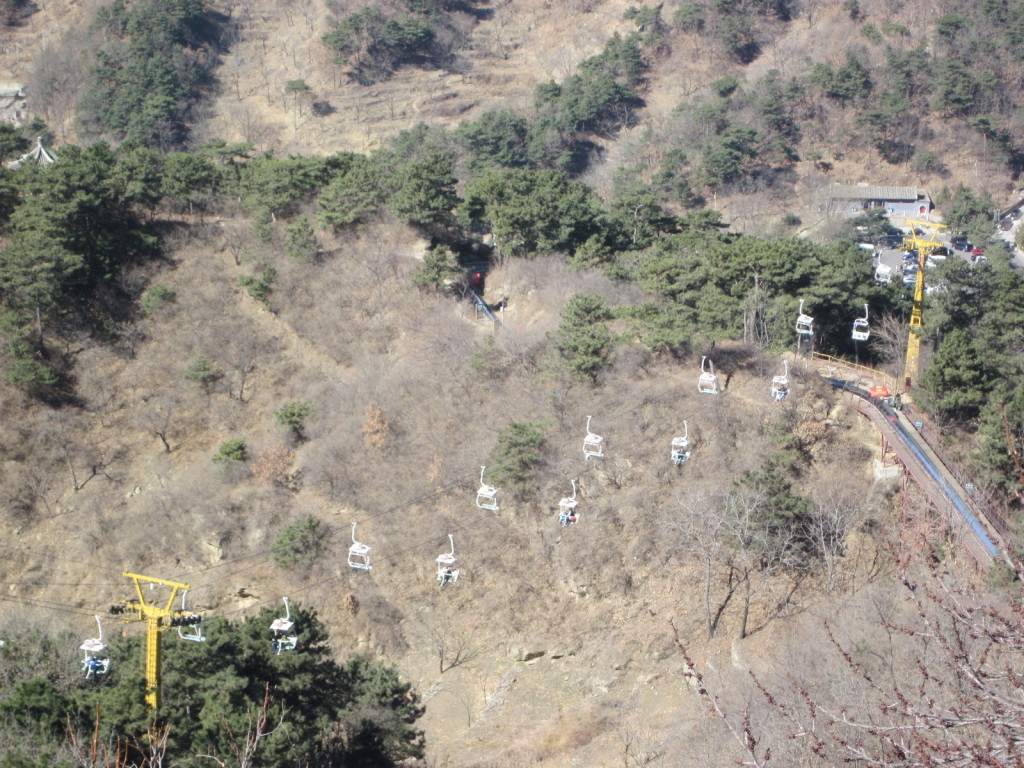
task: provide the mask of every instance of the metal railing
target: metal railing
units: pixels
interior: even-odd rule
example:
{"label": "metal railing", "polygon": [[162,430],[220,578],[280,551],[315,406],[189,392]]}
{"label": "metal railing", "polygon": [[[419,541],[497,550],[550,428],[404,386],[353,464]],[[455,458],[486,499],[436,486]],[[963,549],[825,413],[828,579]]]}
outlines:
{"label": "metal railing", "polygon": [[880,370],[848,361],[844,359],[829,355],[817,352],[812,352],[811,357],[815,360],[857,371],[876,380],[882,380],[895,394],[895,380],[893,376]]}

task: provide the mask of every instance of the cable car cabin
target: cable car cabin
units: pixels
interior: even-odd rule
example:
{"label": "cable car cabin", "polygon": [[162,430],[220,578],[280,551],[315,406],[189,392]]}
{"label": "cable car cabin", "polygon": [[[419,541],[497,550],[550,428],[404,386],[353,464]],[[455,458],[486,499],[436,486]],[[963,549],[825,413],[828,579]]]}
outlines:
{"label": "cable car cabin", "polygon": [[283,598],[286,609],[286,617],[275,619],[270,626],[272,650],[278,655],[285,651],[292,651],[296,649],[298,644],[298,635],[294,623],[290,618],[290,605],[287,597]]}
{"label": "cable car cabin", "polygon": [[270,628],[272,633],[271,642],[272,650],[279,656],[282,652],[296,650],[298,643],[298,638],[295,628],[294,622],[284,619],[278,618],[272,624]]}
{"label": "cable car cabin", "polygon": [[98,638],[86,639],[80,646],[80,650],[84,651],[84,657],[82,663],[82,669],[86,677],[108,674],[110,664],[110,660],[106,650],[105,644]]}
{"label": "cable car cabin", "polygon": [[436,559],[437,572],[436,579],[439,585],[443,587],[447,584],[453,584],[457,582],[460,571],[454,567],[458,559],[454,555],[454,544],[453,535],[449,533],[450,548],[450,552],[438,555]]}
{"label": "cable car cabin", "polygon": [[813,327],[814,319],[812,316],[808,315],[803,312],[804,300],[800,299],[800,306],[795,328],[797,333],[803,335],[809,335],[813,334]]}
{"label": "cable car cabin", "polygon": [[688,461],[691,456],[688,439],[684,437],[674,437],[671,442],[671,458],[674,464],[680,465]]}
{"label": "cable car cabin", "polygon": [[789,393],[788,368],[788,361],[784,361],[784,374],[773,377],[771,389],[771,395],[774,400],[779,401],[786,398]]}
{"label": "cable car cabin", "polygon": [[484,483],[483,479],[485,467],[481,467],[480,481],[481,485],[478,489],[476,499],[476,504],[479,508],[494,511],[499,511],[499,506],[496,498],[497,492],[495,488]]}
{"label": "cable car cabin", "polygon": [[97,638],[86,639],[79,647],[85,654],[82,663],[82,668],[86,677],[105,674],[109,671],[110,661],[103,639],[101,617],[96,614],[95,618],[97,622],[99,633]]}
{"label": "cable car cabin", "polygon": [[703,357],[701,366],[702,372],[698,382],[698,392],[706,394],[718,394],[718,378],[714,371],[713,362],[706,357]]}
{"label": "cable car cabin", "polygon": [[678,466],[690,459],[690,449],[688,437],[688,423],[684,420],[684,436],[673,438],[671,442],[671,458],[674,464]]}
{"label": "cable car cabin", "polygon": [[590,431],[591,416],[588,415],[587,422],[587,433],[583,444],[583,448],[585,459],[596,458],[603,457],[603,437],[595,434]]}
{"label": "cable car cabin", "polygon": [[578,522],[579,516],[576,510],[578,503],[576,496],[576,487],[575,480],[572,480],[573,496],[562,498],[559,503],[559,522],[563,527]]}
{"label": "cable car cabin", "polygon": [[355,569],[368,571],[372,569],[370,558],[371,547],[356,540],[355,534],[357,523],[353,521],[352,530],[352,544],[349,549],[348,556],[348,564],[351,568]]}
{"label": "cable car cabin", "polygon": [[204,642],[206,639],[203,634],[201,626],[202,618],[199,614],[188,610],[186,606],[187,589],[182,592],[181,613],[171,619],[172,626],[177,626],[178,635],[181,639],[191,641],[200,642]]}
{"label": "cable car cabin", "polygon": [[868,322],[868,305],[865,304],[865,316],[861,318],[856,318],[853,325],[852,334],[852,339],[856,341],[867,341],[870,335],[870,330]]}

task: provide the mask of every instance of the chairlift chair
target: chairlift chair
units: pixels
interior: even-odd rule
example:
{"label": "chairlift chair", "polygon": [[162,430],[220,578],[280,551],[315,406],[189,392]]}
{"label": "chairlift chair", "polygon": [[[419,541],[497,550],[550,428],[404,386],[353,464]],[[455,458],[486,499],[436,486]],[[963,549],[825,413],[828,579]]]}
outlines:
{"label": "chairlift chair", "polygon": [[186,598],[188,590],[183,590],[182,595],[181,612],[186,615],[175,617],[172,621],[177,623],[177,629],[180,639],[198,642],[204,642],[206,639],[202,631],[201,625],[202,617],[197,613],[187,610],[186,605]]}
{"label": "chairlift chair", "polygon": [[110,661],[103,639],[101,616],[95,616],[99,630],[99,637],[86,639],[79,647],[85,653],[82,663],[82,669],[86,677],[105,674],[109,671]]}
{"label": "chairlift chair", "polygon": [[454,540],[452,534],[448,534],[450,545],[450,552],[438,555],[436,559],[437,571],[436,579],[441,587],[447,584],[453,584],[457,582],[460,571],[454,567],[457,559],[454,555]]}
{"label": "chairlift chair", "polygon": [[678,466],[688,461],[690,457],[690,447],[688,437],[688,423],[684,419],[684,436],[680,437],[674,437],[671,442],[671,458],[674,464]]}
{"label": "chairlift chair", "polygon": [[[714,371],[713,363],[704,355],[701,365],[702,372],[698,382],[698,392],[706,394],[718,394],[718,378]],[[707,368],[704,363],[707,363]]]}
{"label": "chairlift chair", "polygon": [[349,549],[348,556],[348,563],[351,568],[366,571],[371,570],[370,555],[371,547],[357,541],[355,535],[357,522],[353,522],[352,527],[352,544]]}
{"label": "chairlift chair", "polygon": [[852,339],[856,341],[867,341],[870,335],[870,330],[868,320],[868,305],[864,304],[865,314],[863,318],[856,318],[853,325],[852,335]]}
{"label": "chairlift chair", "polygon": [[804,300],[801,298],[798,316],[795,328],[797,333],[803,335],[812,335],[814,319],[812,316],[805,314],[803,310],[804,304]]}
{"label": "chairlift chair", "polygon": [[485,466],[481,466],[480,481],[480,486],[477,492],[476,504],[479,508],[494,511],[499,511],[499,506],[496,498],[497,489],[484,483],[483,477],[484,477]]}
{"label": "chairlift chair", "polygon": [[294,622],[290,618],[290,607],[288,597],[282,597],[286,610],[286,617],[278,618],[273,621],[270,628],[272,634],[271,645],[274,652],[278,655],[285,651],[292,651],[296,649],[298,644],[298,636]]}
{"label": "chairlift chair", "polygon": [[566,497],[561,499],[559,503],[559,522],[563,527],[578,522],[579,517],[576,508],[578,504],[576,497],[576,480],[571,480],[573,492],[572,497]]}
{"label": "chairlift chair", "polygon": [[603,437],[592,433],[590,430],[591,416],[587,416],[587,433],[584,441],[583,448],[585,459],[596,458],[600,458],[604,456],[603,449]]}
{"label": "chairlift chair", "polygon": [[771,393],[774,400],[778,401],[786,398],[789,392],[788,369],[788,361],[784,359],[784,372],[782,375],[774,376],[772,380]]}

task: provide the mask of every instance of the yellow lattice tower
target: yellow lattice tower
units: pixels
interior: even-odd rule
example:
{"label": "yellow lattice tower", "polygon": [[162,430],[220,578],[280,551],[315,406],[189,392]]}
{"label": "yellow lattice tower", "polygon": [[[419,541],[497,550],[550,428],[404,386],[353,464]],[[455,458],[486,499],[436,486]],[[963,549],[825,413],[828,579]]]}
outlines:
{"label": "yellow lattice tower", "polygon": [[[911,228],[911,236],[903,239],[904,249],[917,251],[918,269],[916,277],[905,364],[904,386],[908,390],[918,377],[919,367],[921,332],[923,325],[923,306],[925,293],[924,274],[927,258],[940,244],[936,239],[940,230],[945,228],[945,225],[911,220],[904,220]],[[918,228],[931,228],[933,231],[927,240],[918,235]]]}
{"label": "yellow lattice tower", "polygon": [[[201,619],[190,611],[173,609],[173,604],[180,590],[190,590],[189,585],[127,572],[123,572],[123,576],[132,579],[136,590],[137,600],[124,600],[124,611],[136,614],[126,621],[147,621],[146,676],[146,701],[151,712],[156,710],[159,704],[160,669],[161,663],[160,633],[174,626],[196,624]],[[159,605],[148,602],[142,588],[143,583],[149,584],[152,589],[158,585],[170,588],[170,593],[165,604]]]}

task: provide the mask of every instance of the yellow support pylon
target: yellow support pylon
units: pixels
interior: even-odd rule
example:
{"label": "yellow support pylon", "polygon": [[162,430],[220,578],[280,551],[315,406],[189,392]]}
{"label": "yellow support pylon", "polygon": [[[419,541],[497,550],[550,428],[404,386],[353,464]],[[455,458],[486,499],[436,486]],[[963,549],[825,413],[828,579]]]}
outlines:
{"label": "yellow support pylon", "polygon": [[[918,377],[920,362],[920,345],[923,326],[923,306],[925,294],[924,275],[927,258],[940,244],[936,239],[940,230],[946,228],[946,225],[906,219],[905,223],[911,226],[911,237],[904,238],[903,245],[906,250],[917,251],[918,269],[915,281],[912,310],[905,363],[904,388],[909,390]],[[918,227],[931,227],[933,231],[930,238],[926,240],[917,234]]]}
{"label": "yellow support pylon", "polygon": [[[147,642],[145,668],[146,674],[146,702],[151,712],[155,712],[160,702],[161,641],[160,634],[172,625],[165,619],[182,618],[195,618],[191,611],[173,610],[173,604],[180,590],[190,590],[189,585],[123,571],[123,576],[132,579],[136,590],[137,600],[124,600],[125,611],[132,612],[136,615],[126,621],[147,621]],[[142,583],[150,584],[151,588],[158,585],[171,588],[171,592],[165,605],[161,606],[148,602],[142,589]]]}

